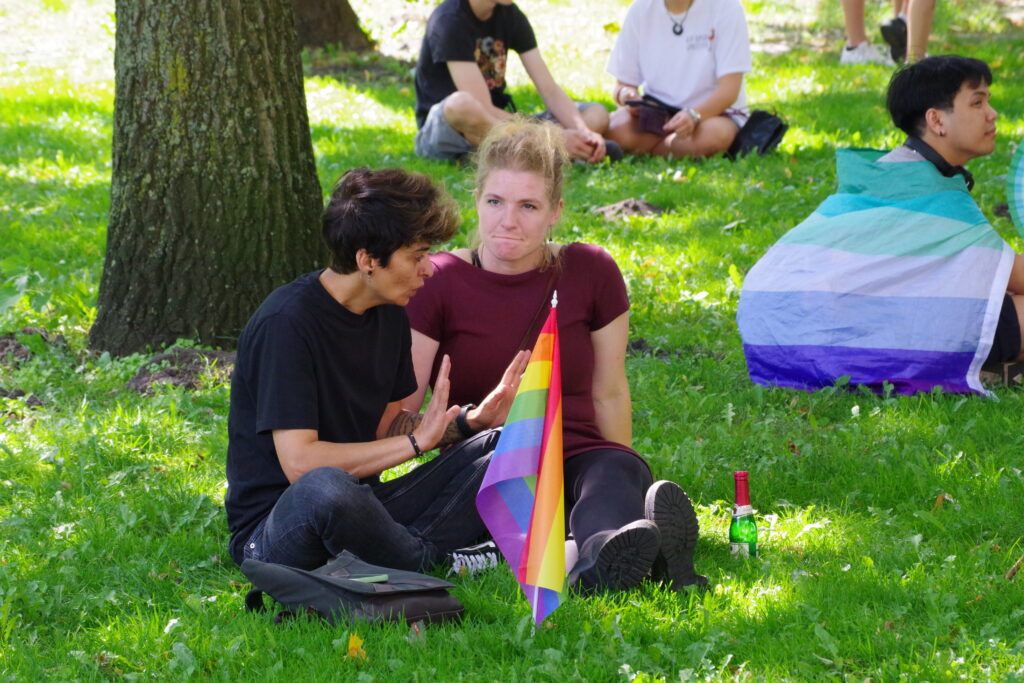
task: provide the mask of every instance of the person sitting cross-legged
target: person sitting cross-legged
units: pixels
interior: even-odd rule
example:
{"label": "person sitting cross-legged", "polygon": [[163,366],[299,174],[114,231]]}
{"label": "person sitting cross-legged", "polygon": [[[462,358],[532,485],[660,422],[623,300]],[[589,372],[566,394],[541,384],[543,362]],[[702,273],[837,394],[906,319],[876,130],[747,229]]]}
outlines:
{"label": "person sitting cross-legged", "polygon": [[[412,571],[451,564],[459,558],[452,552],[487,535],[474,501],[497,437],[492,432],[464,440],[453,421],[460,408],[447,406],[449,362],[443,359],[432,398],[422,415],[402,411],[399,401],[417,390],[408,319],[403,308],[434,272],[428,252],[431,245],[451,238],[457,225],[457,209],[426,176],[402,171],[357,169],[346,173],[335,187],[323,216],[323,235],[330,252],[330,267],[303,275],[269,294],[240,335],[230,398],[226,509],[231,534],[230,555],[238,564],[248,558],[312,570],[346,550],[371,563]],[[500,387],[488,396],[479,417],[488,427],[503,422],[526,361],[510,365]],[[441,455],[397,478],[382,483],[378,475],[433,448],[457,442]]]}
{"label": "person sitting cross-legged", "polygon": [[997,113],[990,103],[991,70],[983,61],[957,56],[927,57],[893,74],[886,102],[893,121],[907,136],[905,143],[892,151],[844,150],[837,151],[838,192],[827,198],[804,222],[784,235],[746,275],[737,316],[751,378],[758,383],[811,389],[834,384],[840,377],[882,392],[887,384],[902,393],[940,389],[951,392],[985,392],[979,379],[982,365],[1023,359],[1021,343],[1024,314],[1024,261],[992,228],[969,193],[975,180],[963,165],[995,150]]}
{"label": "person sitting cross-legged", "polygon": [[553,78],[539,50],[532,26],[524,13],[510,0],[444,0],[429,17],[415,74],[417,134],[415,140],[416,154],[426,158],[444,160],[462,159],[476,148],[495,124],[512,116],[517,109],[506,89],[506,66],[510,51],[516,51],[525,69],[548,109],[537,117],[560,124],[565,145],[572,158],[586,162],[600,162],[607,154],[613,161],[621,157],[621,149],[601,138],[608,126],[608,111],[599,103],[575,104]]}
{"label": "person sitting cross-legged", "polygon": [[[612,98],[619,107],[611,116],[608,136],[629,153],[680,157],[706,157],[727,151],[749,116],[743,80],[752,67],[746,19],[739,0],[635,0],[628,10],[608,64],[608,72],[617,79]],[[668,110],[638,104],[641,88],[644,95],[672,108]]]}

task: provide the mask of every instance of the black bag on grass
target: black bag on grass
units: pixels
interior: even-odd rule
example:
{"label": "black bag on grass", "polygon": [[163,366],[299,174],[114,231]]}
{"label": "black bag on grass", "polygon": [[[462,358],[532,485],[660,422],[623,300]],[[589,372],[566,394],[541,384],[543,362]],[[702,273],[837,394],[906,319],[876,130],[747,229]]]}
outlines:
{"label": "black bag on grass", "polygon": [[774,150],[781,141],[788,128],[788,124],[775,114],[762,110],[753,110],[747,121],[737,134],[725,156],[732,160],[756,150],[760,155],[764,155]]}
{"label": "black bag on grass", "polygon": [[447,591],[453,584],[435,577],[415,572],[369,565],[347,551],[340,556],[313,571],[249,559],[244,560],[240,568],[255,586],[245,598],[247,610],[260,611],[264,610],[263,593],[268,594],[288,609],[275,617],[278,622],[287,617],[305,613],[315,613],[334,625],[339,620],[353,619],[369,622],[396,621],[433,623],[461,619],[465,607]]}

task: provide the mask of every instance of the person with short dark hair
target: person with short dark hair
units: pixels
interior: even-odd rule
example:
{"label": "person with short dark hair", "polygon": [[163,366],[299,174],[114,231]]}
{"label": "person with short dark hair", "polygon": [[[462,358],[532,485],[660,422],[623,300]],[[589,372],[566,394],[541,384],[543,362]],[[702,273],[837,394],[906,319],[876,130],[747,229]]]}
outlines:
{"label": "person with short dark hair", "polygon": [[984,393],[979,374],[983,365],[1024,359],[1021,346],[1024,305],[1024,261],[991,227],[969,193],[975,182],[965,164],[994,150],[998,115],[990,103],[991,70],[983,61],[959,56],[929,57],[900,69],[891,79],[886,101],[894,124],[907,134],[907,142],[890,152],[840,149],[837,153],[838,190],[807,219],[777,242],[746,276],[737,315],[751,378],[758,383],[808,388],[833,385],[841,376],[880,391],[887,385],[903,393],[934,390]]}
{"label": "person with short dark hair", "polygon": [[[431,245],[451,238],[459,221],[456,207],[425,175],[389,170],[355,169],[345,174],[335,186],[323,217],[323,236],[330,253],[330,268],[304,275],[269,294],[241,333],[231,390],[226,500],[231,556],[239,564],[248,557],[312,570],[346,549],[370,563],[404,569],[420,569],[446,563],[452,550],[471,543],[486,533],[474,502],[494,440],[488,436],[466,440],[406,474],[382,483],[378,475],[431,449],[463,438],[452,422],[460,408],[447,406],[449,361],[443,360],[436,392],[422,415],[402,412],[399,401],[416,391],[409,324],[404,307],[434,272],[428,253]],[[520,377],[513,367],[506,381],[513,396]]]}

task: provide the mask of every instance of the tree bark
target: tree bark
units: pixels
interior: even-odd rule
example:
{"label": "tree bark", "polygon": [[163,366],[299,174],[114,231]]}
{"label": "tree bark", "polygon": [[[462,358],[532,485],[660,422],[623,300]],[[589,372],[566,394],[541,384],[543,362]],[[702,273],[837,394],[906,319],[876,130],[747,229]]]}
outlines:
{"label": "tree bark", "polygon": [[290,0],[116,0],[114,136],[110,218],[96,320],[90,334],[90,346],[121,356],[187,338],[212,346],[233,346],[241,328],[268,292],[323,262],[318,221],[322,206],[307,118],[300,58]]}
{"label": "tree bark", "polygon": [[373,49],[373,43],[360,26],[356,15],[347,0],[293,0],[296,27],[302,47],[316,48],[331,44],[341,44],[347,51],[364,52]]}

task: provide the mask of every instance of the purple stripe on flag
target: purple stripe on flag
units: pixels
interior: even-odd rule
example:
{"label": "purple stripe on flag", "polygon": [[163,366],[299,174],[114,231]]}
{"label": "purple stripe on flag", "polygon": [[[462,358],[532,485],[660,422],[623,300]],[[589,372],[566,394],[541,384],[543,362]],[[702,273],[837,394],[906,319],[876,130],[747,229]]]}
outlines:
{"label": "purple stripe on flag", "polygon": [[515,520],[520,531],[525,534],[529,528],[535,495],[534,491],[524,478],[520,478],[499,482],[495,486]]}
{"label": "purple stripe on flag", "polygon": [[496,488],[492,487],[479,492],[476,501],[478,510],[487,510],[486,524],[496,544],[510,566],[517,567],[521,556],[526,534],[520,530],[519,525],[509,509],[505,506]]}
{"label": "purple stripe on flag", "polygon": [[759,384],[790,387],[811,390],[833,385],[836,379],[849,374],[851,385],[863,384],[876,391],[882,391],[884,380],[892,384],[896,393],[911,394],[921,391],[930,391],[938,385],[946,392],[965,393],[977,393],[967,384],[967,375],[975,352],[943,352],[820,346],[766,346],[743,344],[751,379]]}
{"label": "purple stripe on flag", "polygon": [[507,479],[528,476],[536,476],[540,458],[539,443],[535,446],[506,451],[492,455],[482,486],[485,487]]}

